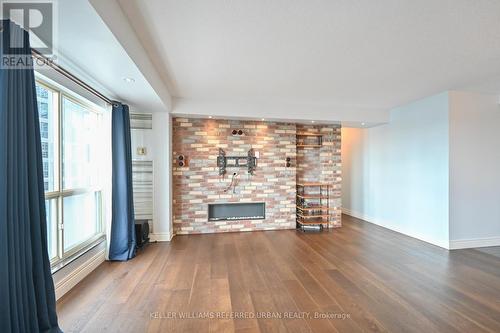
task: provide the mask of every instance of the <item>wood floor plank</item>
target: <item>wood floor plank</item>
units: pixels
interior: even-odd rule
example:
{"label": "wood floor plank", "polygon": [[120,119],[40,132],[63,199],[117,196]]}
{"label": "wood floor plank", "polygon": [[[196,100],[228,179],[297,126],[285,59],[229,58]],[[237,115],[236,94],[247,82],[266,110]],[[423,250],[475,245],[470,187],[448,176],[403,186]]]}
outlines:
{"label": "wood floor plank", "polygon": [[58,313],[61,326],[65,332],[236,332],[244,333],[273,332],[500,332],[500,248],[448,251],[347,216],[343,216],[343,227],[319,233],[306,233],[294,231],[279,231],[180,236],[167,243],[150,244],[131,261],[122,263],[105,262],[58,302]]}
{"label": "wood floor plank", "polygon": [[188,320],[187,327],[188,331],[204,333],[209,331],[209,318],[201,315],[207,311],[211,304],[212,279],[206,277],[210,276],[211,266],[209,261],[196,263],[195,273],[192,288],[191,287],[188,303],[190,312],[195,313],[198,318]]}
{"label": "wood floor plank", "polygon": [[261,333],[276,332],[287,332],[286,326],[283,321],[273,318],[277,312],[277,310],[274,304],[272,297],[268,292],[264,291],[253,291],[250,293],[254,309],[258,317],[258,322]]}
{"label": "wood floor plank", "polygon": [[[234,321],[235,331],[241,331],[248,330],[259,331],[258,321],[254,318],[250,318],[249,313],[255,313],[250,295],[250,290],[245,282],[243,266],[241,262],[235,242],[234,242],[227,247],[227,252],[226,256],[228,263],[228,277],[230,292],[232,310],[238,315]],[[237,237],[237,241],[241,241],[241,238]]]}
{"label": "wood floor plank", "polygon": [[211,283],[210,296],[211,304],[210,308],[213,313],[215,313],[215,318],[211,318],[209,324],[210,327],[209,332],[234,332],[234,326],[233,319],[229,315],[232,311],[232,309],[229,282],[227,278],[223,279],[212,279]]}

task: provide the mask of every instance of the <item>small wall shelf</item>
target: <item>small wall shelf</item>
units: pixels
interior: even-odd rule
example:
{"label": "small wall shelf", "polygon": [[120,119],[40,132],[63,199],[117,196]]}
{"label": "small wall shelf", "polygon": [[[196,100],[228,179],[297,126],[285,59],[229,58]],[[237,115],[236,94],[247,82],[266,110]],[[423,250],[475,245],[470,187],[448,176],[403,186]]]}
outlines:
{"label": "small wall shelf", "polygon": [[302,207],[298,205],[297,204],[296,208],[302,211],[319,211],[328,210],[328,208],[327,206],[323,206],[307,207]]}
{"label": "small wall shelf", "polygon": [[304,182],[302,183],[297,183],[296,205],[297,213],[297,226],[300,228],[305,225],[317,225],[329,228],[330,220],[331,217],[329,204],[330,194],[330,184],[318,182]]}
{"label": "small wall shelf", "polygon": [[301,195],[297,194],[297,197],[303,199],[327,199],[328,197],[324,195],[318,194],[320,195]]}
{"label": "small wall shelf", "polygon": [[296,143],[297,148],[317,148],[322,147],[323,138],[323,134],[314,133],[310,133],[304,132],[306,133],[297,133],[296,135],[297,141],[297,145]]}
{"label": "small wall shelf", "polygon": [[323,220],[315,220],[307,221],[309,220],[305,220],[299,223],[302,225],[320,225],[322,226],[324,222]]}
{"label": "small wall shelf", "polygon": [[322,145],[306,144],[297,144],[296,147],[301,148],[318,148],[322,147]]}
{"label": "small wall shelf", "polygon": [[312,133],[304,132],[300,133],[300,132],[295,134],[298,136],[305,136],[318,137],[322,136],[322,134],[316,133]]}
{"label": "small wall shelf", "polygon": [[303,219],[320,218],[328,218],[329,216],[329,214],[312,215],[306,215],[298,214],[299,217]]}

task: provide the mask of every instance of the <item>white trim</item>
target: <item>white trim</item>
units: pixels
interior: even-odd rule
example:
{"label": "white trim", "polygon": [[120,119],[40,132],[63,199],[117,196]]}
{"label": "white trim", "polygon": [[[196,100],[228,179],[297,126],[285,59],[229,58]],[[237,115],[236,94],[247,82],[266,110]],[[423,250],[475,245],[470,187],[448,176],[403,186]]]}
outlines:
{"label": "white trim", "polygon": [[364,221],[364,217],[363,215],[359,213],[346,208],[341,208],[342,214],[345,214],[359,219],[363,219]]}
{"label": "white trim", "polygon": [[382,227],[399,233],[408,236],[440,247],[449,250],[450,248],[449,242],[447,241],[438,240],[429,238],[425,235],[417,234],[411,234],[404,230],[391,225],[385,221],[383,221],[346,208],[342,208],[342,213]]}
{"label": "white trim", "polygon": [[172,239],[174,235],[170,233],[151,233],[150,236],[150,241],[155,242],[170,242]]}
{"label": "white trim", "polygon": [[489,237],[485,238],[463,239],[454,240],[450,240],[450,249],[459,249],[476,248],[485,247],[500,246],[500,237]]}
{"label": "white trim", "polygon": [[105,261],[105,249],[102,249],[62,279],[55,285],[56,300],[60,299],[63,295],[70,291],[74,286],[82,280],[94,270],[103,262]]}

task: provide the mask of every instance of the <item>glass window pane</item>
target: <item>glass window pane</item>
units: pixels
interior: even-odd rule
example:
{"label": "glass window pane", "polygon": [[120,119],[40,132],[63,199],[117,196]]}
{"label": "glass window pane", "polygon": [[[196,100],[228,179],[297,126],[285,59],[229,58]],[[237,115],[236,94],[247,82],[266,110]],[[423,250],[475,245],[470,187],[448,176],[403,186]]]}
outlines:
{"label": "glass window pane", "polygon": [[97,150],[99,146],[99,115],[80,105],[67,98],[63,97],[63,189],[88,188],[96,186],[98,168],[98,164]]}
{"label": "glass window pane", "polygon": [[100,209],[99,205],[100,199],[100,192],[94,192],[66,197],[63,200],[64,241],[64,252],[82,243],[100,232]]}
{"label": "glass window pane", "polygon": [[51,260],[57,257],[57,199],[45,200],[47,220],[46,222],[47,226],[47,246],[49,257]]}
{"label": "glass window pane", "polygon": [[42,147],[43,168],[44,180],[44,188],[46,192],[51,192],[57,190],[57,185],[55,167],[55,159],[57,131],[56,127],[57,105],[56,101],[57,97],[56,93],[38,84],[37,83],[36,88],[38,109],[39,113],[40,131]]}

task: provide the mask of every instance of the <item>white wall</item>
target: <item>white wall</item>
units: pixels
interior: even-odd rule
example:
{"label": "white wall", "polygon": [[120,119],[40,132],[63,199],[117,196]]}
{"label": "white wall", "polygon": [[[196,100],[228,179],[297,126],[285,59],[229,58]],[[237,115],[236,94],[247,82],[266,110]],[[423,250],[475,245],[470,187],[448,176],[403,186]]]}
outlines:
{"label": "white wall", "polygon": [[[154,198],[153,225],[151,237],[152,240],[165,241],[171,240],[173,231],[171,215],[172,207],[171,170],[171,118],[169,113],[163,112],[153,113],[153,130],[132,130],[132,149],[133,159],[138,159],[153,160],[154,176]],[[147,156],[139,156],[136,153],[138,147],[147,147]]]}
{"label": "white wall", "polygon": [[361,213],[365,213],[365,203],[363,199],[365,194],[365,182],[367,178],[364,173],[369,171],[365,154],[367,148],[365,143],[367,131],[359,128],[351,128],[343,127],[341,133],[341,147],[342,169],[342,205],[344,210]]}
{"label": "white wall", "polygon": [[445,248],[449,246],[448,219],[449,187],[448,178],[449,158],[448,93],[442,93],[392,110],[389,124],[367,129],[343,129],[342,136],[343,183],[342,187],[343,191],[342,200],[344,209],[347,213],[391,229]]}
{"label": "white wall", "polygon": [[500,109],[497,96],[466,92],[450,92],[450,244],[452,248],[458,248],[482,246],[500,246]]}

